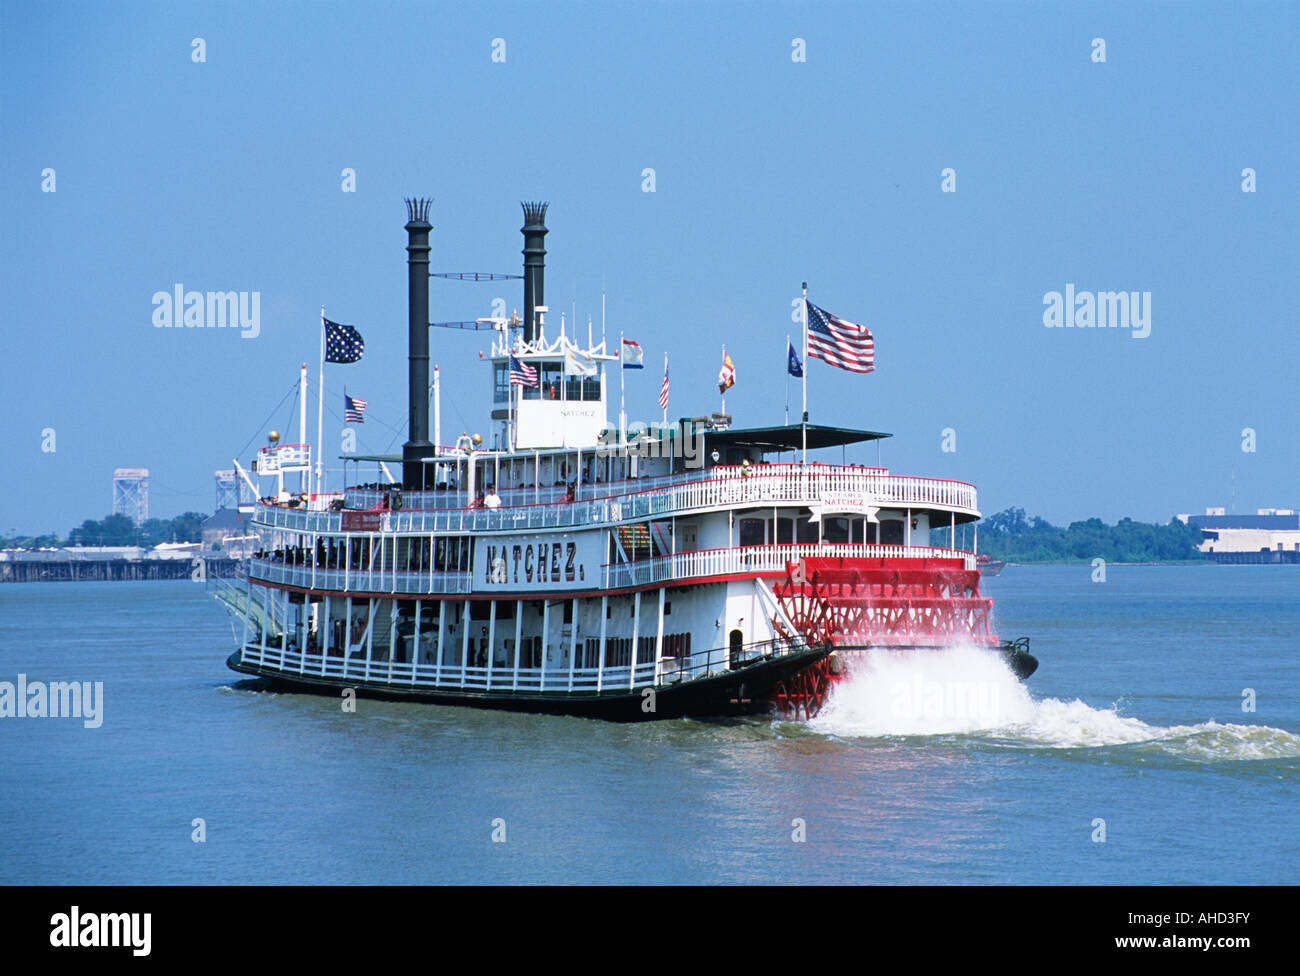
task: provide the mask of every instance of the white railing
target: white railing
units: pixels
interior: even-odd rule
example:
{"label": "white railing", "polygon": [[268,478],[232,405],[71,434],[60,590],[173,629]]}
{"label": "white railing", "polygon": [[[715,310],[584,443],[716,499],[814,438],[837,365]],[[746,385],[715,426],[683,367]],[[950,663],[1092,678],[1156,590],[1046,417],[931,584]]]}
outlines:
{"label": "white railing", "polygon": [[911,559],[961,559],[964,570],[976,569],[975,556],[966,552],[935,547],[864,544],[805,544],[801,545],[772,545],[691,551],[620,564],[610,564],[605,567],[605,587],[613,589],[672,580],[785,571],[786,563],[807,557]]}
{"label": "white railing", "polygon": [[[581,485],[576,502],[532,504],[532,489],[502,492],[502,507],[494,509],[451,507],[450,502],[464,504],[464,496],[457,492],[403,492],[401,510],[379,510],[380,531],[403,533],[450,533],[505,532],[623,522],[756,504],[817,505],[829,496],[855,495],[874,507],[932,507],[977,513],[976,489],[965,482],[893,475],[879,469],[824,465],[755,465],[748,476],[735,467],[718,467],[657,478]],[[295,531],[337,534],[342,531],[342,514],[260,505],[255,520],[267,526]],[[348,490],[349,504],[380,503],[383,492]],[[515,494],[528,500],[512,504]],[[562,494],[566,489],[542,489]]]}
{"label": "white railing", "polygon": [[462,594],[471,592],[472,580],[469,572],[408,571],[385,568],[363,569],[324,568],[308,565],[287,563],[265,558],[255,558],[250,561],[248,574],[254,581],[275,583],[302,588],[364,593],[433,594]]}
{"label": "white railing", "polygon": [[762,660],[782,657],[809,649],[802,638],[763,641],[746,645],[736,653],[727,648],[716,648],[679,658],[663,658],[657,661],[586,668],[555,666],[540,668],[497,664],[492,668],[451,663],[421,662],[415,663],[360,656],[322,655],[318,652],[300,653],[294,645],[283,650],[279,644],[250,642],[244,645],[240,656],[243,664],[281,671],[288,676],[352,679],[375,686],[400,686],[417,688],[509,692],[594,693],[672,684],[726,673]]}
{"label": "white railing", "polygon": [[[721,576],[784,572],[787,562],[809,557],[867,559],[960,559],[965,570],[976,569],[976,557],[968,552],[937,547],[871,544],[785,544],[688,551],[631,562],[605,565],[603,579],[588,579],[584,585],[588,588],[616,589],[671,580],[682,581]],[[363,593],[388,593],[410,595],[467,594],[473,591],[473,580],[470,572],[410,571],[389,568],[357,569],[328,568],[255,557],[250,563],[248,574],[255,581],[316,590]]]}

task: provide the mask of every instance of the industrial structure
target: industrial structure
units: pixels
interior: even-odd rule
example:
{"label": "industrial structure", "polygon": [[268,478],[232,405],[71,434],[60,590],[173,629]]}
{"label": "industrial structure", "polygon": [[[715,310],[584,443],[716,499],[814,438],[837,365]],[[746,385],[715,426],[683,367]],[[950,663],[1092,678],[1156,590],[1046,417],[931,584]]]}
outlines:
{"label": "industrial structure", "polygon": [[139,526],[149,518],[148,494],[149,484],[149,470],[145,468],[117,468],[113,475],[113,514],[128,516]]}
{"label": "industrial structure", "polygon": [[1223,507],[1209,507],[1204,515],[1178,514],[1177,519],[1201,530],[1202,540],[1198,547],[1213,562],[1240,564],[1283,563],[1300,564],[1300,515],[1294,509],[1261,508],[1253,515],[1227,514]]}

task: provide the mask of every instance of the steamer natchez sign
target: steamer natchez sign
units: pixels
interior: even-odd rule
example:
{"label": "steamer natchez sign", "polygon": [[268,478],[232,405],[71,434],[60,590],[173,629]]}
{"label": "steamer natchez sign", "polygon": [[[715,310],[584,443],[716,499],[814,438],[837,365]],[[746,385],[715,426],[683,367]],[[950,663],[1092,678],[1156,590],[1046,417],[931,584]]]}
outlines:
{"label": "steamer natchez sign", "polygon": [[605,560],[603,533],[585,532],[530,536],[520,541],[479,537],[476,541],[475,566],[476,589],[511,588],[526,586],[533,589],[554,590],[595,587],[599,584],[601,567]]}

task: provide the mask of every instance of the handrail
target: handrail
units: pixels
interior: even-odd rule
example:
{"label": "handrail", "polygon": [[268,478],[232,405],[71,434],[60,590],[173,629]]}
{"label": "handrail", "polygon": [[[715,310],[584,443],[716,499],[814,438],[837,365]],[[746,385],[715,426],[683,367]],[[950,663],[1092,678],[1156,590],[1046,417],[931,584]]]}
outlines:
{"label": "handrail", "polygon": [[487,667],[425,662],[388,662],[387,657],[371,659],[367,680],[367,662],[363,657],[326,655],[319,651],[302,653],[293,642],[285,647],[250,640],[242,649],[243,662],[292,673],[357,678],[372,685],[506,691],[547,691],[558,697],[567,694],[663,687],[743,670],[762,663],[813,649],[801,634],[746,643],[738,648],[717,647],[677,657],[661,657],[656,661],[634,662],[591,668],[556,666],[540,668]]}
{"label": "handrail", "polygon": [[[964,551],[938,547],[879,544],[829,544],[803,543],[705,549],[663,555],[630,562],[607,564],[572,589],[621,589],[672,580],[687,582],[693,579],[721,576],[783,573],[788,562],[810,557],[865,559],[960,559],[965,570],[975,570],[975,555]],[[247,574],[256,581],[314,590],[365,593],[388,593],[406,595],[443,594],[469,594],[475,592],[472,574],[465,571],[405,570],[383,565],[373,568],[329,567],[311,564],[312,552],[306,551],[304,563],[287,563],[259,556],[251,559]],[[484,587],[484,591],[496,592],[500,587]]]}
{"label": "handrail", "polygon": [[[762,465],[751,468],[752,474],[724,474],[698,478],[696,472],[656,479],[641,490],[603,493],[601,483],[584,487],[574,502],[507,505],[492,509],[456,507],[422,508],[411,505],[411,497],[437,494],[429,492],[403,494],[402,508],[375,511],[380,527],[369,531],[417,533],[440,532],[504,532],[622,522],[752,504],[817,504],[830,492],[856,493],[873,506],[935,506],[977,513],[975,488],[965,482],[891,475],[876,469],[855,469],[832,465],[809,470],[796,465]],[[345,512],[321,512],[262,504],[254,518],[259,524],[292,531],[342,534]],[[713,468],[709,472],[740,470]],[[354,503],[367,500],[349,497]]]}

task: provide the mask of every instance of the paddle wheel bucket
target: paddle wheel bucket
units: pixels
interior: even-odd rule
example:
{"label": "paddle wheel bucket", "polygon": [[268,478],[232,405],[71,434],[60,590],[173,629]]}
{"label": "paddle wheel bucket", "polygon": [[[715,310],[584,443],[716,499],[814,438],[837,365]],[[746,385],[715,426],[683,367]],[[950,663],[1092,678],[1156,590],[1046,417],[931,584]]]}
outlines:
{"label": "paddle wheel bucket", "polygon": [[993,600],[979,594],[980,572],[966,569],[960,558],[831,558],[811,557],[786,564],[786,576],[771,587],[782,611],[772,618],[777,633],[786,634],[793,625],[810,644],[831,644],[837,649],[829,658],[799,674],[773,696],[777,710],[789,718],[809,718],[821,708],[832,684],[846,676],[851,653],[872,648],[905,648],[949,646],[957,644],[997,647],[999,643],[988,622]]}

